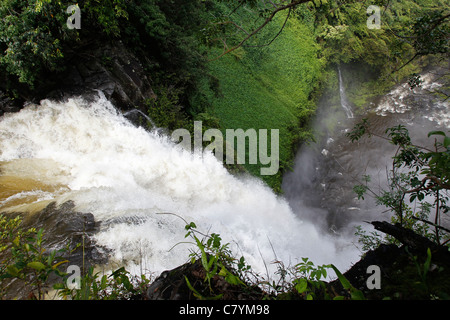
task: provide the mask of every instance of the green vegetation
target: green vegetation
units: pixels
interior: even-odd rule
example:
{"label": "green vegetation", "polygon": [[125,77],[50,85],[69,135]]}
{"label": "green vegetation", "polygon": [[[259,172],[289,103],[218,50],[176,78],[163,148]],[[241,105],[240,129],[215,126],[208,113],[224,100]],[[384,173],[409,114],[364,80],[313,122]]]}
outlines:
{"label": "green vegetation", "polygon": [[[208,64],[210,73],[216,77],[219,84],[218,90],[211,90],[205,81],[198,95],[206,98],[210,107],[205,111],[220,120],[220,127],[225,135],[225,129],[280,129],[280,172],[275,176],[261,176],[275,191],[280,191],[282,173],[290,167],[295,151],[299,142],[310,137],[310,132],[307,125],[315,109],[315,102],[311,98],[318,89],[321,77],[321,71],[324,66],[324,61],[317,58],[319,47],[315,42],[311,28],[296,19],[288,20],[282,34],[269,46],[261,48],[244,47]],[[285,18],[281,16],[260,35],[262,44],[267,42],[284,22]],[[260,165],[245,165],[246,169],[253,174],[259,176]],[[211,51],[210,56],[214,57],[220,53],[219,49]],[[247,19],[243,18],[246,22],[251,20],[251,14],[247,13]]]}
{"label": "green vegetation", "polygon": [[[0,46],[2,54],[0,58],[0,69],[7,85],[13,84],[17,82],[26,84],[32,88],[49,72],[63,72],[69,59],[72,54],[71,49],[76,50],[77,43],[81,42],[80,33],[76,30],[70,30],[66,25],[67,18],[66,9],[74,3],[67,1],[51,1],[47,0],[27,1],[3,0],[0,7]],[[119,31],[119,22],[121,18],[126,18],[127,14],[124,10],[125,1],[105,1],[101,3],[87,0],[79,2],[83,14],[90,18],[83,20],[86,29],[97,30],[108,35],[117,35]]]}
{"label": "green vegetation", "polygon": [[37,230],[33,228],[24,230],[20,227],[21,221],[20,217],[12,218],[2,215],[0,217],[0,255],[1,259],[0,272],[0,297],[3,297],[7,292],[7,287],[4,283],[9,283],[7,279],[18,279],[22,281],[25,286],[36,288],[28,294],[28,298],[33,298],[40,299],[44,298],[45,286],[51,273],[61,274],[57,266],[67,262],[67,260],[63,260],[56,250],[49,254],[45,253],[44,245],[42,237],[43,233],[43,229]]}
{"label": "green vegetation", "polygon": [[[366,119],[362,119],[347,136],[353,141],[358,141],[364,136],[373,137],[383,139],[396,146],[397,150],[393,156],[392,168],[388,172],[388,189],[379,190],[370,184],[371,180],[370,176],[363,176],[360,184],[354,186],[354,190],[359,199],[369,195],[375,198],[378,205],[387,207],[393,214],[391,221],[393,227],[386,228],[374,227],[387,234],[382,234],[374,231],[369,233],[358,227],[356,233],[364,251],[374,250],[384,244],[398,246],[402,249],[403,258],[396,259],[391,272],[397,276],[397,280],[389,280],[383,291],[392,298],[404,298],[405,292],[411,292],[411,298],[420,299],[448,299],[449,284],[446,280],[445,274],[448,270],[448,255],[450,239],[450,230],[443,225],[450,209],[448,204],[450,185],[449,181],[450,173],[450,139],[444,131],[430,131],[427,137],[434,140],[430,146],[421,146],[414,143],[411,139],[408,131],[403,125],[387,128],[383,136],[370,131],[370,125]],[[430,278],[430,267],[431,261],[437,266]]]}
{"label": "green vegetation", "polygon": [[[346,64],[350,67],[352,76],[350,80],[345,79],[348,99],[357,107],[365,107],[371,98],[384,93],[397,83],[419,71],[422,66],[427,64],[429,56],[437,54],[439,59],[446,60],[446,52],[448,52],[448,40],[444,38],[449,31],[448,23],[443,23],[448,17],[448,5],[443,1],[364,1],[356,3],[350,2],[342,5],[332,1],[315,1],[308,7],[314,7],[317,12],[315,26],[315,30],[318,42],[323,49],[321,53],[329,64]],[[366,24],[368,16],[365,12],[369,5],[377,5],[381,7],[380,15],[381,29],[369,29]]]}
{"label": "green vegetation", "polygon": [[[65,271],[69,263],[68,256],[76,250],[82,250],[81,243],[70,249],[70,244],[63,248],[56,250],[50,250],[43,239],[44,229],[37,230],[33,228],[23,228],[22,219],[18,216],[14,218],[6,215],[0,215],[0,299],[11,299],[15,298],[36,300],[51,299],[94,300],[129,299],[144,292],[149,281],[144,274],[139,279],[130,275],[124,268],[120,268],[108,274],[94,273],[92,266],[79,278],[79,287],[72,286],[69,280],[70,274]],[[11,296],[11,289],[16,292],[17,296]],[[58,290],[50,296],[51,289]]]}

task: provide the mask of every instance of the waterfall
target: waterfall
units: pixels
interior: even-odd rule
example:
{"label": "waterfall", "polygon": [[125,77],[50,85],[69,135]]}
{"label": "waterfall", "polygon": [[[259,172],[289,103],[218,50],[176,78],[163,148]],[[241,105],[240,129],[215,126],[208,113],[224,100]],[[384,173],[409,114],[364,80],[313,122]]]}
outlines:
{"label": "waterfall", "polygon": [[315,264],[332,263],[344,270],[359,258],[359,252],[345,240],[325,235],[310,222],[302,221],[301,216],[293,213],[287,202],[256,178],[232,176],[211,153],[193,154],[176,145],[166,136],[133,125],[101,95],[96,101],[88,102],[78,97],[64,102],[42,101],[40,105],[28,105],[18,113],[4,115],[0,120],[0,188],[6,185],[6,179],[15,180],[15,187],[7,193],[0,193],[0,211],[26,211],[44,201],[55,201],[59,205],[71,199],[79,212],[93,213],[96,221],[101,221],[100,229],[94,236],[99,248],[108,248],[110,263],[125,265],[129,271],[137,273],[144,269],[157,273],[187,262],[191,245],[182,243],[185,239],[184,221],[175,216],[161,213],[173,213],[195,223],[200,231],[220,234],[224,243],[229,243],[237,256],[243,255],[256,272],[265,273],[265,265],[276,268],[271,262],[276,258],[289,264],[308,256]]}
{"label": "waterfall", "polygon": [[339,65],[338,67],[339,83],[340,99],[341,105],[342,107],[345,111],[348,118],[352,118],[354,117],[353,112],[351,106],[350,106],[346,96],[344,87],[342,79],[341,70]]}
{"label": "waterfall", "polygon": [[[362,221],[381,220],[390,221],[391,213],[377,203],[377,199],[370,197],[363,199],[356,198],[353,188],[357,183],[354,178],[359,179],[365,175],[371,177],[370,187],[374,190],[389,189],[386,168],[392,167],[392,158],[397,148],[383,139],[372,138],[363,140],[363,143],[352,143],[346,134],[351,127],[360,121],[356,118],[350,119],[335,127],[329,124],[336,124],[337,114],[342,115],[342,111],[339,107],[335,109],[332,97],[323,100],[318,107],[315,118],[312,124],[314,131],[320,133],[315,143],[302,145],[297,153],[293,170],[285,173],[282,186],[284,195],[294,211],[300,212],[316,225],[343,233],[351,231],[353,226],[360,226],[369,232],[373,231]],[[434,140],[427,137],[429,131],[442,131],[447,132],[450,128],[450,104],[447,99],[437,97],[436,90],[442,90],[446,84],[445,79],[446,69],[436,68],[420,75],[423,82],[420,88],[410,89],[408,82],[401,83],[368,107],[362,116],[368,119],[370,131],[383,135],[387,128],[403,125],[409,130],[410,137],[415,144],[431,148]],[[341,97],[345,103],[345,98],[340,69],[338,68]]]}

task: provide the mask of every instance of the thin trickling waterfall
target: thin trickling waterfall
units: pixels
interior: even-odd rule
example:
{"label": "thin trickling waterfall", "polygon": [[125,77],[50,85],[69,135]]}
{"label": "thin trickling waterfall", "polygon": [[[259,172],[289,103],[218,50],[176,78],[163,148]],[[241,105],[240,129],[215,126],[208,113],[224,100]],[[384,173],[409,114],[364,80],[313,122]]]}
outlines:
{"label": "thin trickling waterfall", "polygon": [[352,118],[354,117],[353,112],[351,106],[350,106],[345,93],[345,89],[343,84],[341,72],[339,65],[338,67],[339,83],[340,99],[341,105],[342,107],[345,111],[348,118]]}

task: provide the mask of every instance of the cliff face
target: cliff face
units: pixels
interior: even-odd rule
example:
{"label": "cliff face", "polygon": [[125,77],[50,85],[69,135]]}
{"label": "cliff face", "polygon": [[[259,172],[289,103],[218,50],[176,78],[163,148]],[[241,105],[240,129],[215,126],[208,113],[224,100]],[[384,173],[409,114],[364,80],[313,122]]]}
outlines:
{"label": "cliff face", "polygon": [[91,43],[85,45],[80,51],[73,55],[65,71],[57,74],[48,74],[46,79],[40,79],[38,86],[33,91],[23,87],[13,88],[20,95],[14,98],[0,88],[0,116],[7,112],[18,112],[26,101],[37,102],[43,99],[63,100],[74,95],[88,95],[99,90],[117,107],[122,110],[127,110],[135,107],[142,108],[146,99],[156,98],[151,85],[151,79],[144,69],[143,65],[136,56],[119,41],[113,45],[109,44]]}

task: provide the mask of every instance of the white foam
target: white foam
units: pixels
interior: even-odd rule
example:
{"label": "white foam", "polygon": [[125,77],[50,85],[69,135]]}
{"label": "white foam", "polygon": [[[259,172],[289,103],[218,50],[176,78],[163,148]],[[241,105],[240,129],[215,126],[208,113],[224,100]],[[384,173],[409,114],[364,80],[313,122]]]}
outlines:
{"label": "white foam", "polygon": [[[436,76],[431,73],[426,73],[421,75],[421,80],[423,81],[420,86],[413,89],[411,89],[408,83],[402,83],[392,90],[382,98],[375,111],[378,115],[385,116],[389,113],[393,114],[398,113],[406,113],[410,111],[414,108],[420,108],[419,112],[415,112],[418,114],[422,113],[424,118],[436,123],[439,126],[450,128],[450,105],[448,101],[440,99],[437,95],[433,96],[443,84],[436,81]],[[418,99],[419,103],[415,102],[414,99]]]}

